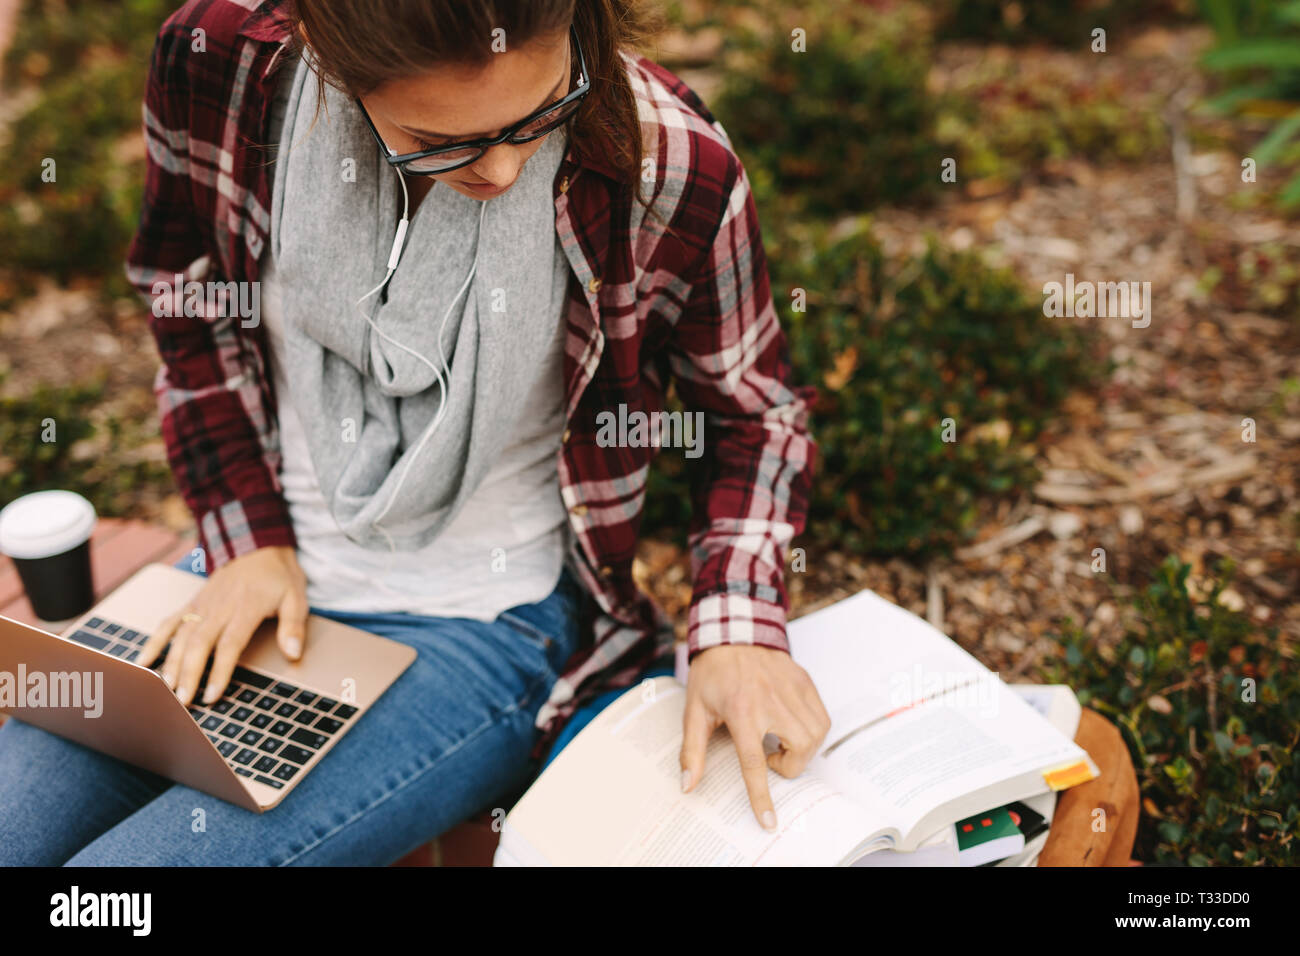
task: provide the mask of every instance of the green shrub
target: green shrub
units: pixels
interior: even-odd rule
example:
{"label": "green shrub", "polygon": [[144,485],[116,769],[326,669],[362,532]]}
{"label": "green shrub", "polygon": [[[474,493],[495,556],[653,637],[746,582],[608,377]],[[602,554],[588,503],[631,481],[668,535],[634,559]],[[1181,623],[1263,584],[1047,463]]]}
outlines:
{"label": "green shrub", "polygon": [[1153,94],[1135,102],[1135,92],[1122,86],[1120,75],[1081,72],[1055,60],[1030,61],[985,57],[969,68],[953,71],[953,85],[942,91],[937,136],[947,155],[957,156],[961,181],[989,177],[1015,181],[1041,168],[1048,161],[1076,157],[1095,163],[1147,160],[1163,150],[1168,136]]}
{"label": "green shrub", "polygon": [[[889,261],[864,227],[846,238],[824,244],[795,267],[775,269],[774,293],[788,330],[797,378],[817,385],[821,396],[814,415],[819,454],[810,526],[814,535],[848,550],[888,553],[946,550],[969,536],[980,496],[1001,493],[1034,479],[1030,447],[1070,388],[1092,372],[1083,335],[1051,321],[1008,272],[988,269],[974,253],[953,253],[931,242],[923,255]],[[807,291],[807,312],[793,312],[791,289]],[[954,435],[944,435],[949,418]]]}
{"label": "green shrub", "polygon": [[[842,551],[919,554],[950,549],[973,530],[979,498],[1003,493],[1034,479],[1031,445],[1069,389],[1094,371],[1086,340],[1079,332],[1048,320],[1009,273],[988,269],[975,254],[950,252],[932,243],[923,256],[887,259],[865,228],[837,241],[814,235],[811,255],[772,260],[773,295],[787,333],[796,382],[817,385],[820,395],[811,420],[818,453],[808,534]],[[686,522],[686,468],[675,456],[663,455],[652,470],[646,527],[680,533]],[[806,293],[806,311],[794,312],[797,288]],[[951,419],[955,441],[944,441],[945,419]]]}
{"label": "green shrub", "polygon": [[[140,138],[141,104],[149,56],[158,27],[177,4],[166,0],[134,0],[121,4],[49,1],[27,5],[19,19],[15,41],[5,58],[6,85],[34,84],[40,91],[32,106],[14,119],[0,157],[0,246],[5,249],[4,267],[17,273],[20,287],[25,273],[40,272],[64,281],[77,274],[104,278],[106,295],[131,294],[121,269],[127,245],[138,220],[143,182],[143,146]],[[55,182],[43,181],[47,158],[54,161]]]}
{"label": "green shrub", "polygon": [[[1216,34],[1216,45],[1203,58],[1204,67],[1221,75],[1226,89],[1206,104],[1209,110],[1264,122],[1271,128],[1267,134],[1254,145],[1249,155],[1261,167],[1276,166],[1293,170],[1300,162],[1300,3],[1295,0],[1257,0],[1248,4],[1229,0],[1201,0],[1200,7]],[[1300,209],[1300,172],[1296,172],[1279,192],[1278,203],[1285,209]]]}
{"label": "green shrub", "polygon": [[937,34],[944,39],[971,39],[1010,42],[1042,41],[1064,46],[1087,48],[1091,42],[1091,30],[1100,27],[1110,32],[1118,27],[1130,27],[1136,22],[1156,18],[1163,20],[1187,16],[1191,11],[1191,0],[933,0]]}
{"label": "green shrub", "polygon": [[[88,417],[103,397],[104,383],[100,381],[63,387],[39,386],[32,394],[19,397],[0,398],[0,504],[26,493],[61,486],[73,468],[69,452],[77,442],[95,433]],[[54,441],[46,441],[52,425]]]}
{"label": "green shrub", "polygon": [[710,105],[728,132],[755,183],[756,199],[764,210],[774,194],[798,199],[811,214],[834,215],[863,211],[881,204],[923,197],[938,186],[941,158],[934,136],[934,104],[925,87],[929,59],[924,32],[912,28],[908,19],[878,15],[867,18],[839,2],[800,11],[791,21],[806,31],[807,52],[792,51],[791,29],[777,29],[768,34],[738,29],[733,42],[741,54],[727,70],[724,85]]}
{"label": "green shrub", "polygon": [[145,416],[136,417],[125,412],[116,416],[106,409],[106,375],[101,375],[94,380],[66,386],[41,385],[21,397],[0,397],[0,507],[24,493],[55,488],[74,490],[89,498],[101,515],[130,515],[142,499],[158,500],[173,487],[173,479],[161,454],[155,459],[139,449],[157,435],[157,424]]}
{"label": "green shrub", "polygon": [[1300,859],[1295,849],[1300,831],[1300,762],[1295,751],[1300,730],[1300,673],[1291,647],[1218,601],[1233,576],[1229,565],[1197,592],[1189,584],[1190,567],[1171,556],[1160,566],[1152,583],[1134,599],[1136,618],[1115,646],[1099,645],[1072,627],[1061,639],[1064,654],[1047,669],[1046,677],[1073,685],[1082,703],[1107,715],[1120,725],[1133,756],[1145,805],[1135,852],[1138,858],[1161,864],[1296,864]]}

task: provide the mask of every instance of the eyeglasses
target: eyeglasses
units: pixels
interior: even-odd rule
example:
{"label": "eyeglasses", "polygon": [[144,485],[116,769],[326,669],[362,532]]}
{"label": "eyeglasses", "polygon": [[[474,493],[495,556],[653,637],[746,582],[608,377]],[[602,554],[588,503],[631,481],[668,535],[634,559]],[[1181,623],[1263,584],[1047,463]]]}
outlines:
{"label": "eyeglasses", "polygon": [[570,33],[578,59],[577,83],[565,97],[535,112],[504,131],[496,138],[452,143],[421,151],[398,154],[384,142],[359,97],[355,99],[386,161],[405,172],[418,175],[431,175],[452,171],[477,161],[489,148],[503,143],[522,144],[538,139],[562,125],[574,114],[591,88],[583,51],[575,28],[571,26]]}

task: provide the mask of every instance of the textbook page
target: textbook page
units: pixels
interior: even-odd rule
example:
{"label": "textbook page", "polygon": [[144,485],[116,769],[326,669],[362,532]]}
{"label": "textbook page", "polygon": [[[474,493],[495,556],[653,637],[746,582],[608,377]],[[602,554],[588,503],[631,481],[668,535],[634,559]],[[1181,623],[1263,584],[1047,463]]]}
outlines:
{"label": "textbook page", "polygon": [[902,707],[960,685],[971,683],[994,684],[989,669],[926,621],[869,591],[862,592],[788,623],[787,630],[791,656],[809,673],[833,723],[822,745],[823,754],[847,734]]}
{"label": "textbook page", "polygon": [[510,813],[502,841],[516,857],[515,836],[522,836],[533,853],[553,865],[834,865],[842,862],[873,833],[869,814],[808,772],[791,781],[768,769],[768,781],[778,821],[778,832],[768,834],[754,818],[733,744],[723,729],[709,741],[705,774],[691,794],[680,793],[680,752],[685,689],[672,677],[662,677],[632,689],[606,708],[568,745]]}
{"label": "textbook page", "polygon": [[[863,806],[888,807],[882,818],[904,835],[901,849],[907,849],[942,825],[988,809],[1050,790],[1044,771],[1085,761],[1094,776],[1097,771],[1084,751],[1041,716],[1018,695],[998,681],[999,692],[991,704],[959,689],[859,730],[813,760],[808,770]],[[925,821],[926,816],[942,808],[941,818]],[[915,832],[925,822],[924,832]]]}

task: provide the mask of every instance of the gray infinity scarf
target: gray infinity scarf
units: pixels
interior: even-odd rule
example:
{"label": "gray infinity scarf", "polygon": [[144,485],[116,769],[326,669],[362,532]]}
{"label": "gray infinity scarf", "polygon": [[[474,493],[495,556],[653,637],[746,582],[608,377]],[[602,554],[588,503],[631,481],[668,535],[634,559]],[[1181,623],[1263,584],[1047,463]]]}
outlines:
{"label": "gray infinity scarf", "polygon": [[[380,332],[367,323],[355,302],[382,281],[401,209],[401,189],[396,172],[384,161],[355,103],[327,85],[324,108],[312,129],[318,96],[315,75],[300,56],[287,101],[273,188],[270,242],[282,288],[287,383],[304,428],[323,496],[345,536],[369,550],[408,551],[427,546],[473,493],[510,438],[538,372],[537,360],[557,332],[569,271],[556,234],[552,184],[566,148],[563,129],[548,135],[507,193],[484,202],[462,196],[444,184],[435,184],[413,215],[399,266],[388,285],[386,303],[375,293],[361,304]],[[443,368],[439,345],[448,365],[445,393],[434,370]],[[466,292],[455,298],[473,267],[475,272]]]}

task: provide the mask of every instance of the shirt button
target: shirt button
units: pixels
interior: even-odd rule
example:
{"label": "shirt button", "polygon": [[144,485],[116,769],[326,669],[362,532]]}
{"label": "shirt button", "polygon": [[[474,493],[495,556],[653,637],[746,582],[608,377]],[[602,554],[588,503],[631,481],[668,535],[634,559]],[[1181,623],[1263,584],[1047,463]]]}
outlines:
{"label": "shirt button", "polygon": [[571,429],[566,428],[562,435],[562,443],[568,443],[570,439],[571,435]]}
{"label": "shirt button", "polygon": [[598,292],[601,287],[602,283],[601,279],[597,277],[594,277],[588,281],[588,289],[593,293]]}
{"label": "shirt button", "polygon": [[571,512],[574,516],[581,517],[586,515],[588,511],[588,507],[583,504],[579,504],[571,508]]}
{"label": "shirt button", "polygon": [[612,566],[604,565],[599,570],[600,575],[605,578],[607,578],[611,576],[613,572]]}
{"label": "shirt button", "polygon": [[561,193],[567,193],[569,186],[570,181],[567,175],[562,178],[560,185],[560,189]]}

